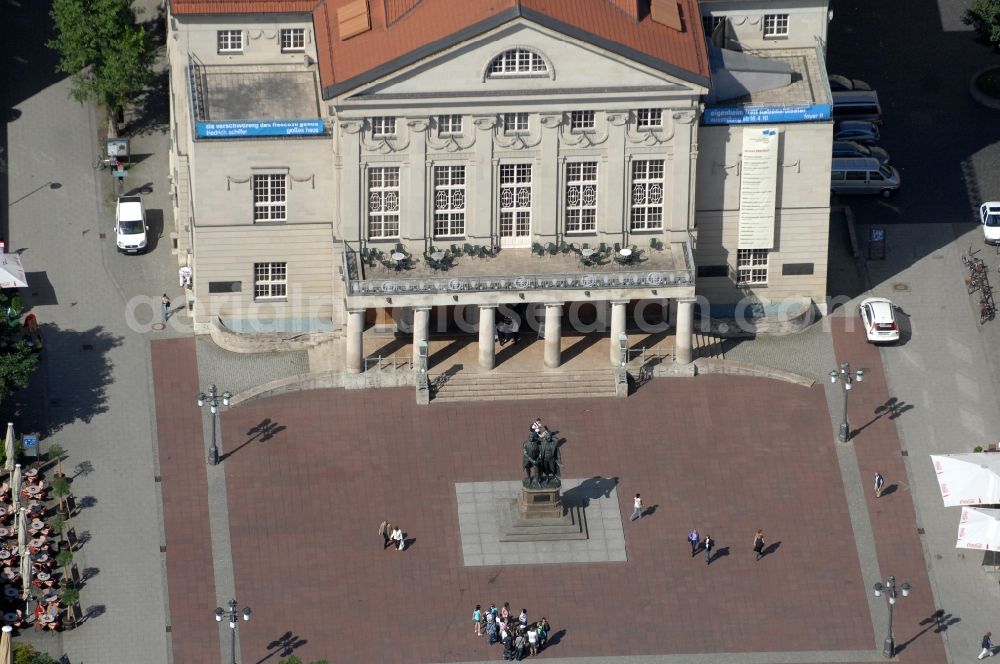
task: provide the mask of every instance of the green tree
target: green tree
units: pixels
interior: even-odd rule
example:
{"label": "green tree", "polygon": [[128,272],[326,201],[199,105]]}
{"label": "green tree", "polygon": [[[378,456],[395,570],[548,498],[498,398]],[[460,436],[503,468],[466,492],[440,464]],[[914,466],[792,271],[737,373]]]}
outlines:
{"label": "green tree", "polygon": [[12,644],[14,664],[58,664],[57,660],[44,653],[38,652],[35,647],[27,643],[21,642],[15,642]]}
{"label": "green tree", "polygon": [[31,348],[21,337],[21,326],[20,322],[21,310],[20,300],[16,295],[12,297],[6,291],[0,291],[0,312],[7,312],[0,316],[0,402],[4,401],[13,391],[27,387],[30,376],[37,366],[38,358]]}
{"label": "green tree", "polygon": [[1000,48],[1000,0],[973,0],[964,14],[962,18],[963,23],[972,26],[978,38],[990,44],[995,48]]}
{"label": "green tree", "polygon": [[92,100],[103,106],[108,113],[110,134],[116,134],[116,118],[130,101],[139,94],[152,78],[152,48],[144,29],[136,24],[136,15],[129,0],[54,0],[50,14],[55,23],[57,36],[46,44],[60,54],[60,62],[56,70],[73,75],[72,96],[81,103]]}

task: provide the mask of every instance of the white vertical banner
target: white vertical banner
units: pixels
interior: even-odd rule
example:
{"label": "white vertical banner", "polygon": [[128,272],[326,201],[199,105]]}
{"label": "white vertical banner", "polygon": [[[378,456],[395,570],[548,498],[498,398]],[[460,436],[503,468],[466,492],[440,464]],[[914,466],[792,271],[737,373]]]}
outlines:
{"label": "white vertical banner", "polygon": [[757,128],[745,127],[743,131],[738,249],[771,249],[774,245],[774,235],[777,167],[779,139],[780,133],[775,128]]}

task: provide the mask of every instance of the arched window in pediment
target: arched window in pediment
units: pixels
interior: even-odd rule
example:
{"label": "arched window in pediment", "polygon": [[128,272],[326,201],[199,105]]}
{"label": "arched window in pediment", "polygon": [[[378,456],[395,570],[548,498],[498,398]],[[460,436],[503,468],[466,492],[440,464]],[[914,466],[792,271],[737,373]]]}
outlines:
{"label": "arched window in pediment", "polygon": [[534,76],[545,76],[549,73],[547,64],[541,55],[533,51],[523,48],[514,48],[502,52],[491,61],[487,71],[487,78],[494,78]]}

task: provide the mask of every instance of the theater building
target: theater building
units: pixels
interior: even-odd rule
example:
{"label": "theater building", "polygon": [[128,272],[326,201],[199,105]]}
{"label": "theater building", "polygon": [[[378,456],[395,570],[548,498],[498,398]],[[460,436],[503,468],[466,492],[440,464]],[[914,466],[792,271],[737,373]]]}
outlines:
{"label": "theater building", "polygon": [[825,32],[826,5],[750,10],[771,3],[638,0],[171,0],[170,8],[171,170],[179,260],[194,270],[189,307],[200,332],[220,325],[235,333],[283,332],[334,336],[344,347],[344,370],[363,370],[363,332],[372,325],[413,335],[414,349],[444,321],[478,336],[480,365],[494,367],[494,325],[505,312],[524,316],[545,340],[544,365],[559,367],[561,331],[576,320],[597,321],[608,336],[609,363],[620,361],[618,340],[638,319],[664,321],[675,329],[677,362],[689,362],[696,306],[703,316],[749,301],[764,310],[791,299],[825,307],[831,128],[820,24]]}

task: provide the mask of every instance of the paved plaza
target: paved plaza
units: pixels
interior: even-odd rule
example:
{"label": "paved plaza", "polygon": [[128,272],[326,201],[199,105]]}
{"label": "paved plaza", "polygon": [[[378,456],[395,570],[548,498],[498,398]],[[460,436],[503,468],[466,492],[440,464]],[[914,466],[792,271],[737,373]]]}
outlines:
{"label": "paved plaza", "polygon": [[[634,656],[643,661],[697,661],[686,657],[717,655],[709,661],[877,661],[884,629],[885,605],[872,602],[870,587],[882,570],[910,581],[915,592],[896,606],[895,628],[903,662],[945,662],[940,636],[927,627],[934,613],[910,499],[902,485],[875,504],[866,484],[870,469],[879,464],[890,478],[904,476],[892,422],[881,418],[867,424],[851,447],[833,441],[824,386],[809,388],[762,379],[704,376],[692,379],[655,379],[626,400],[611,399],[416,405],[412,389],[369,391],[315,390],[245,403],[221,417],[228,518],[236,596],[254,610],[254,620],[240,625],[241,661],[260,661],[292,642],[300,658],[360,662],[447,662],[497,660],[501,650],[472,635],[473,605],[507,602],[553,624],[553,640],[544,658]],[[459,525],[463,484],[512,482],[520,476],[520,444],[536,415],[558,432],[568,477],[613,479],[625,541],[625,562],[466,565]],[[163,477],[164,504],[183,480],[185,508],[164,510],[175,661],[216,661],[214,651],[201,660],[185,643],[216,639],[215,624],[185,615],[211,599],[211,588],[197,589],[183,570],[212,567],[209,539],[190,523],[206,496],[196,480],[205,450],[174,429],[191,427],[187,417],[158,418],[160,458],[188,470]],[[877,352],[860,341],[860,334],[834,330],[835,350],[860,354],[872,373],[852,404],[852,419],[863,425],[886,396]],[[193,374],[194,344],[180,340],[152,343],[158,409],[162,391],[178,391]],[[717,539],[717,558],[707,566],[703,556],[692,559],[685,537],[691,526]],[[402,526],[409,541],[406,552],[384,549],[375,529],[383,518]],[[754,530],[764,528],[770,553],[757,563],[750,549]],[[641,491],[648,512],[641,520],[628,522],[632,495]],[[842,456],[853,461],[853,472],[844,474]],[[176,603],[175,575],[186,598]]]}

